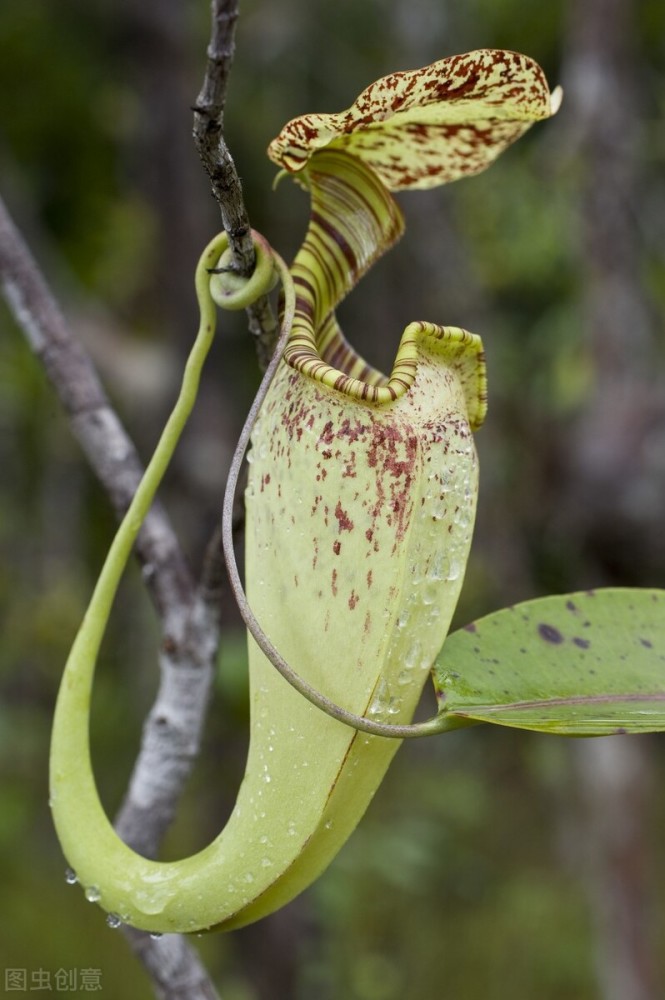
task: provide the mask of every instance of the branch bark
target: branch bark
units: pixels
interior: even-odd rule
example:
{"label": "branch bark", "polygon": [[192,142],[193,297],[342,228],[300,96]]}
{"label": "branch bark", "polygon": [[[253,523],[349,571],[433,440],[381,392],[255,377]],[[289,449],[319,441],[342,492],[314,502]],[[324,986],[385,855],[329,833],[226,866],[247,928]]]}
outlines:
{"label": "branch bark", "polygon": [[[235,48],[235,27],[238,16],[238,0],[211,0],[212,19],[210,40],[207,50],[207,64],[203,84],[194,108],[193,138],[202,162],[211,182],[213,196],[218,204],[233,256],[233,268],[242,276],[249,277],[253,271],[255,258],[249,218],[244,204],[240,179],[224,137],[224,113],[229,75]],[[273,353],[278,334],[278,324],[268,299],[265,295],[247,310],[250,333],[255,337],[260,370],[265,371]]]}
{"label": "branch bark", "polygon": [[[157,1000],[219,1000],[218,994],[198,958],[182,935],[167,935],[158,939],[151,938],[148,934],[126,927],[125,935],[131,947],[144,966],[150,977]],[[192,956],[197,960],[193,963]]]}
{"label": "branch bark", "polygon": [[[110,404],[88,355],[70,333],[62,313],[27,246],[0,198],[0,278],[7,303],[57,394],[70,423],[72,430],[119,518],[123,515],[129,504],[143,471],[136,449]],[[194,583],[168,519],[161,506],[155,505],[146,519],[137,541],[136,552],[143,569],[145,583],[158,612],[168,626],[172,610],[192,598]]]}

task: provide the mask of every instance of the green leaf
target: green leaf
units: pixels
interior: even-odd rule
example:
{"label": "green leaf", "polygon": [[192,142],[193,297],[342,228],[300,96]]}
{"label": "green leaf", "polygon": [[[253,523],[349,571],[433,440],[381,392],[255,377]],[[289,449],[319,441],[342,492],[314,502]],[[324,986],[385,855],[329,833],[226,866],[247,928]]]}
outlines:
{"label": "green leaf", "polygon": [[449,729],[472,722],[486,722],[561,735],[588,736],[665,731],[665,591],[646,589],[603,589],[528,601],[484,617],[449,636],[434,666],[434,680],[442,719]]}

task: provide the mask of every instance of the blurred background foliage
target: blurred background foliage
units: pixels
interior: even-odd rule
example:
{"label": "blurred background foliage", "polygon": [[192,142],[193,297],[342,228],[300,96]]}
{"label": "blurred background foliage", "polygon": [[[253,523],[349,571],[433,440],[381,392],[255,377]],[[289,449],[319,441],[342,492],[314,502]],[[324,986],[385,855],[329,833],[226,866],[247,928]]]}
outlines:
{"label": "blurred background foliage", "polygon": [[[442,189],[402,196],[408,234],[340,311],[349,336],[374,362],[389,369],[403,324],[420,318],[469,328],[483,335],[489,362],[490,415],[478,438],[483,473],[477,535],[459,611],[459,622],[530,596],[606,584],[665,586],[665,339],[665,7],[660,0],[464,0],[336,0],[243,0],[227,112],[227,136],[243,180],[251,220],[287,258],[297,250],[306,223],[307,199],[288,181],[271,190],[274,171],[263,150],[285,121],[301,112],[341,110],[368,83],[391,70],[413,68],[449,54],[489,45],[520,50],[535,58],[567,94],[558,118],[535,128],[486,174]],[[356,834],[318,884],[278,914],[244,931],[199,941],[225,1000],[382,1000],[450,997],[459,1000],[654,1000],[664,990],[665,875],[662,740],[644,737],[583,744],[481,728],[404,747]],[[168,0],[65,0],[0,5],[0,187],[131,431],[146,456],[164,419],[196,321],[192,282],[194,262],[220,221],[190,139],[191,111],[203,73],[209,5]],[[150,988],[122,941],[64,880],[64,867],[50,823],[46,786],[49,725],[61,668],[113,528],[113,519],[23,338],[1,307],[0,341],[0,964],[5,968],[100,968],[106,996],[149,997]],[[195,414],[163,495],[195,567],[216,521],[229,453],[258,378],[243,319],[226,315],[219,336],[234,364],[214,352]],[[92,744],[103,797],[110,812],[119,804],[156,682],[156,628],[137,573],[128,574],[96,681]],[[201,847],[224,823],[242,773],[247,727],[244,638],[228,601],[218,683],[201,759],[166,847],[168,857]]]}

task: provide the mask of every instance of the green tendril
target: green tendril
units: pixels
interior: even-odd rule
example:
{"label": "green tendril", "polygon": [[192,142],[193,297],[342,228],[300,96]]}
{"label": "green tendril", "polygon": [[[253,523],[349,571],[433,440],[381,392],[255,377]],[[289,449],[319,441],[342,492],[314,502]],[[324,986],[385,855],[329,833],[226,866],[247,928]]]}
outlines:
{"label": "green tendril", "polygon": [[[216,236],[204,250],[196,269],[195,285],[200,311],[200,325],[185,368],[179,395],[143,477],[114,537],[68,659],[56,706],[51,747],[51,788],[56,787],[58,775],[68,762],[89,758],[87,716],[95,664],[121,578],[129,559],[134,543],[173,455],[197,396],[201,372],[214,336],[216,321],[215,301],[227,308],[239,309],[269,291],[275,280],[272,252],[266,241],[258,234],[254,234],[258,268],[240,289],[236,275],[231,282],[229,274],[209,276],[228,247],[228,236],[224,233]],[[216,287],[214,301],[210,287],[214,279]]]}
{"label": "green tendril", "polygon": [[180,392],[147,468],[111,545],[75,644],[87,656],[97,654],[117,589],[139,531],[169,464],[197,397],[201,372],[215,333],[216,322],[215,303],[229,309],[242,309],[274,286],[275,276],[270,249],[263,240],[256,239],[257,265],[251,279],[242,279],[228,273],[211,276],[209,271],[218,265],[228,248],[228,236],[223,233],[216,236],[205,249],[196,268],[195,285],[200,311],[200,325],[184,371]]}

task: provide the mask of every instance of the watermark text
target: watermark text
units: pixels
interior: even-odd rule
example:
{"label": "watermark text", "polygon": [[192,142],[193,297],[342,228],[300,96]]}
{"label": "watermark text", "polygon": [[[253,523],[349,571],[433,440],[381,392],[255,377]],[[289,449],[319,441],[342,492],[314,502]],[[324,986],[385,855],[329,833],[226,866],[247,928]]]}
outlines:
{"label": "watermark text", "polygon": [[41,967],[37,969],[17,968],[4,968],[4,987],[6,993],[17,992],[40,992],[44,993],[83,992],[97,992],[102,990],[102,970],[97,968],[60,968],[54,971]]}

